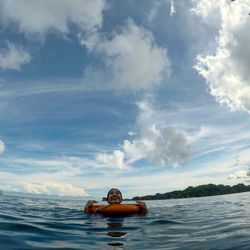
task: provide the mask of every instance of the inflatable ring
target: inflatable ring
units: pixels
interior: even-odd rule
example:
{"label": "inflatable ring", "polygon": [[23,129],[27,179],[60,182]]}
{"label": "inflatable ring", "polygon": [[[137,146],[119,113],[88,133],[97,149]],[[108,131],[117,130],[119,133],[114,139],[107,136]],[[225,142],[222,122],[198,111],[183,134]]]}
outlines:
{"label": "inflatable ring", "polygon": [[103,205],[93,204],[90,210],[90,213],[100,213],[100,214],[112,216],[113,215],[123,215],[138,214],[142,213],[142,211],[141,207],[137,204],[117,204]]}

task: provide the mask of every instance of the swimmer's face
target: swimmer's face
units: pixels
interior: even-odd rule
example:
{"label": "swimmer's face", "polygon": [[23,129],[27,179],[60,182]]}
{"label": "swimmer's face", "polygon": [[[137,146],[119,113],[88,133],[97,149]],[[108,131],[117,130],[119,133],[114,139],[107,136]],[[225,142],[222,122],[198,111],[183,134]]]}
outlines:
{"label": "swimmer's face", "polygon": [[108,203],[111,204],[120,204],[122,201],[122,197],[121,192],[117,189],[111,189],[109,192],[107,199]]}

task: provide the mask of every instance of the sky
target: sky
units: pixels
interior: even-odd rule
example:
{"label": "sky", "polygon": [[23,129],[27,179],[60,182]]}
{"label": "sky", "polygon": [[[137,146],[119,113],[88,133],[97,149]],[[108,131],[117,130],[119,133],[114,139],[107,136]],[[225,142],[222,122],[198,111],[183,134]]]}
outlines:
{"label": "sky", "polygon": [[111,0],[0,0],[0,189],[4,191],[54,195],[103,197],[111,187],[119,188],[125,197],[129,198],[139,195],[161,193],[209,183],[231,185],[239,183],[249,184],[250,177],[250,32],[250,0],[136,0],[119,1]]}

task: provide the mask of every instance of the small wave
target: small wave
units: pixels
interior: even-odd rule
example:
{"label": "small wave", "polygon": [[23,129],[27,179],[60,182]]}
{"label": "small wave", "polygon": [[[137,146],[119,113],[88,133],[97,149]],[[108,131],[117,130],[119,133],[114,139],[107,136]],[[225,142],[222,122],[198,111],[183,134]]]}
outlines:
{"label": "small wave", "polygon": [[[181,205],[176,205],[176,201],[152,201],[152,207],[149,208],[149,213],[145,216],[134,216],[118,218],[107,218],[100,215],[87,215],[82,212],[82,202],[70,202],[35,200],[17,198],[12,200],[2,197],[3,201],[0,204],[0,235],[1,249],[95,249],[110,249],[114,248],[137,249],[249,249],[250,243],[250,212],[248,200],[242,202],[242,195],[238,195],[233,197],[228,195],[222,202],[221,197],[210,199],[196,199],[194,205],[191,199],[181,201]],[[250,198],[248,193],[243,196]]]}
{"label": "small wave", "polygon": [[39,227],[38,226],[26,223],[17,223],[5,222],[1,222],[0,225],[0,229],[5,230],[3,231],[16,232],[29,233],[36,234],[34,233],[41,234],[50,234],[51,232],[50,230],[45,228]]}
{"label": "small wave", "polygon": [[1,212],[0,217],[0,221],[4,220],[7,221],[18,221],[21,220],[19,221],[23,220],[23,218],[16,216],[18,215],[3,214]]}

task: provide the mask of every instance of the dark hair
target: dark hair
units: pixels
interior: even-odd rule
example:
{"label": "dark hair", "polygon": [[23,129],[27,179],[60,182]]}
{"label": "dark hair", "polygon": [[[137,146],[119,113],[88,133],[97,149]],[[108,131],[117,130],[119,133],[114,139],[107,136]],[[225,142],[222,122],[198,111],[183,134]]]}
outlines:
{"label": "dark hair", "polygon": [[116,188],[111,188],[108,192],[107,197],[107,201],[109,196],[109,195],[112,190],[117,190],[119,193],[121,197],[122,200],[122,194],[120,190]]}

